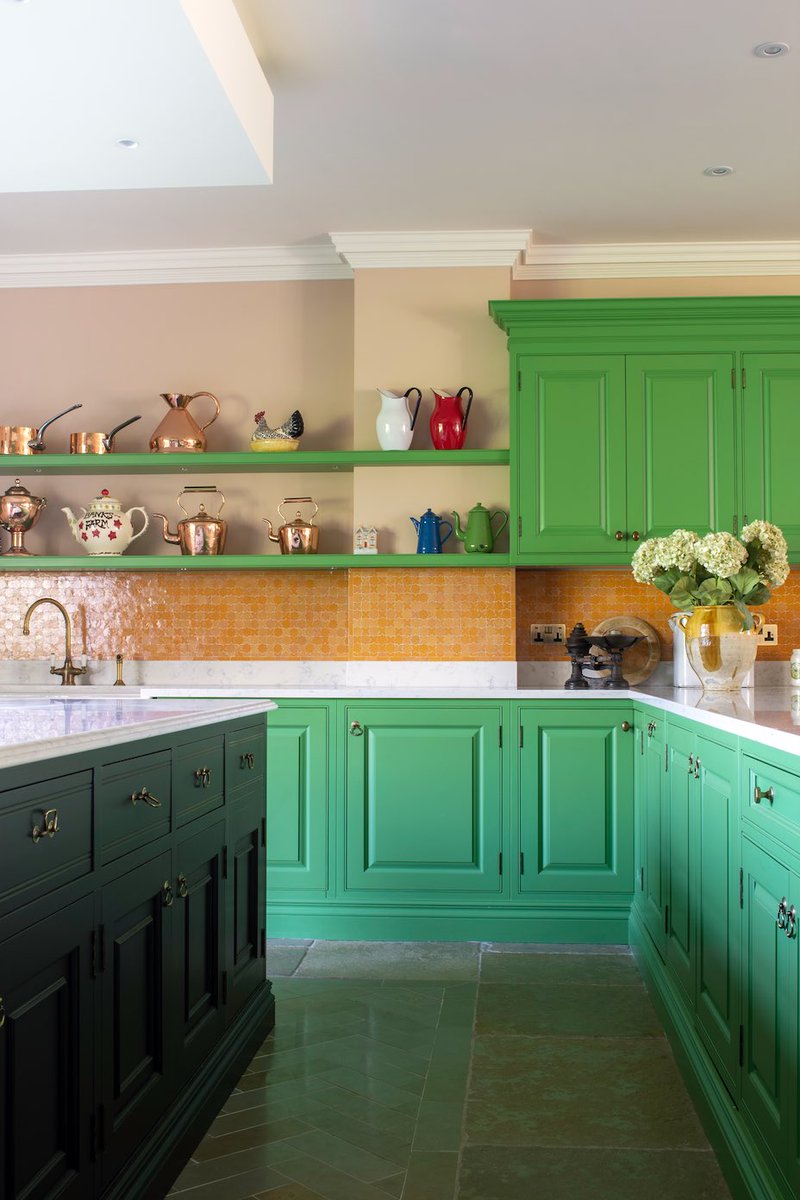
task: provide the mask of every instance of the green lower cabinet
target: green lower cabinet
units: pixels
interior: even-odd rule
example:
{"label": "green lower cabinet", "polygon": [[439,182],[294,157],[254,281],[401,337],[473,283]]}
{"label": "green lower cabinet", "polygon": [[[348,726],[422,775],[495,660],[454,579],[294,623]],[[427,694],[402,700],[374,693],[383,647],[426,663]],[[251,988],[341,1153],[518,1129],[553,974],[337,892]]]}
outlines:
{"label": "green lower cabinet", "polygon": [[267,734],[268,753],[267,758],[267,857],[269,895],[324,895],[327,883],[327,845],[329,778],[329,737],[330,705],[300,705],[280,701],[277,710],[269,714]]}
{"label": "green lower cabinet", "polygon": [[634,901],[644,925],[663,958],[666,954],[667,861],[664,851],[667,839],[667,821],[668,815],[665,761],[665,743],[666,721],[663,714],[656,710],[644,709],[636,714],[637,743],[634,749],[636,765],[636,841],[637,847]]}
{"label": "green lower cabinet", "polygon": [[345,892],[384,893],[387,897],[497,895],[501,892],[502,705],[399,702],[354,703],[341,705],[344,783],[341,836],[344,840],[343,884]]}
{"label": "green lower cabinet", "polygon": [[694,968],[695,962],[691,888],[690,845],[693,829],[690,797],[693,797],[695,735],[693,731],[669,725],[667,753],[667,829],[665,932],[667,965],[683,992],[688,1003],[692,1002],[694,995]]}
{"label": "green lower cabinet", "polygon": [[519,799],[520,893],[558,893],[565,896],[577,893],[631,893],[633,889],[633,761],[634,739],[631,710],[621,707],[608,708],[596,700],[579,709],[575,703],[541,706],[520,706]]}

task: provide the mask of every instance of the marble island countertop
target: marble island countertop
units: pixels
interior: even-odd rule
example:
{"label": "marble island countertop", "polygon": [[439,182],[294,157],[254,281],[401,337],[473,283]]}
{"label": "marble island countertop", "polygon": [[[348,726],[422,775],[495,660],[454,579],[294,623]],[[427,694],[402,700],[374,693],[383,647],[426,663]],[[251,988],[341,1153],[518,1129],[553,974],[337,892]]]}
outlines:
{"label": "marble island countertop", "polygon": [[48,694],[9,695],[0,690],[0,767],[8,767],[138,740],[248,716],[260,716],[276,706],[263,698],[240,699],[156,699],[133,695],[122,698],[105,696],[94,698],[87,687],[81,696],[63,696],[58,689],[50,689]]}

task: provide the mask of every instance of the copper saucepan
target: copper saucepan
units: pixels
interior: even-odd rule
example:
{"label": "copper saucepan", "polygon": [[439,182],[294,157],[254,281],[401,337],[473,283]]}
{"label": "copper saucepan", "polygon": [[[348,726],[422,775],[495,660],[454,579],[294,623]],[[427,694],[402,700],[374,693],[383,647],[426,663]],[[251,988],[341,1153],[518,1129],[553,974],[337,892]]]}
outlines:
{"label": "copper saucepan", "polygon": [[21,426],[0,425],[0,454],[27,455],[44,452],[44,447],[43,433],[55,421],[73,411],[82,407],[81,403],[76,403],[66,410],[49,419],[40,428]]}
{"label": "copper saucepan", "polygon": [[114,452],[113,440],[116,434],[123,429],[141,419],[141,414],[128,419],[112,429],[108,434],[97,432],[75,432],[70,434],[69,449],[70,454],[101,454]]}

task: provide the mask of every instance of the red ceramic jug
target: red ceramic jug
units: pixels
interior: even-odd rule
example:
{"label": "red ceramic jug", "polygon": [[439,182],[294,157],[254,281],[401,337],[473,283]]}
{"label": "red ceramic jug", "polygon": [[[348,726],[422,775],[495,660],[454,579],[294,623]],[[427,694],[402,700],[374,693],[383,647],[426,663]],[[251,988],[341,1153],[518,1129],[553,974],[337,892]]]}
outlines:
{"label": "red ceramic jug", "polygon": [[[473,390],[468,387],[461,387],[454,397],[446,392],[431,388],[435,398],[435,406],[430,421],[431,436],[434,448],[442,450],[460,450],[464,444],[467,425],[473,398]],[[463,393],[468,393],[465,410],[462,412],[461,399]]]}

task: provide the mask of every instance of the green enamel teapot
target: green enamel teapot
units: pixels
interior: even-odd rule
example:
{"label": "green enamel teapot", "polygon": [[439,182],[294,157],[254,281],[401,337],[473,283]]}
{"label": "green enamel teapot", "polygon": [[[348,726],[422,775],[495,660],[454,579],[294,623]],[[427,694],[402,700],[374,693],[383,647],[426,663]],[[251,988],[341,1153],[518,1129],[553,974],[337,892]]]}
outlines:
{"label": "green enamel teapot", "polygon": [[[502,531],[508,522],[508,514],[501,510],[489,511],[481,503],[477,503],[468,513],[466,528],[462,529],[458,513],[452,512],[455,523],[454,531],[457,539],[463,541],[466,553],[492,553],[494,545],[494,540]],[[501,522],[495,530],[492,524],[495,517],[501,517]]]}

